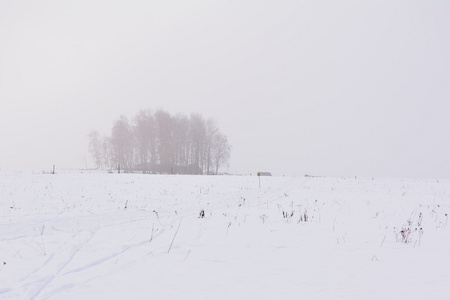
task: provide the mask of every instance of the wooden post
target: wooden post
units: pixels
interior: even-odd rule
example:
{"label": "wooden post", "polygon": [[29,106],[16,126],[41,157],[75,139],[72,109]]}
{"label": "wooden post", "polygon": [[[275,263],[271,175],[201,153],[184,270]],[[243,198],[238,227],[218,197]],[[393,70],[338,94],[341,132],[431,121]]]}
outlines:
{"label": "wooden post", "polygon": [[259,188],[261,188],[260,179],[260,172],[257,173],[257,174],[259,182]]}
{"label": "wooden post", "polygon": [[55,165],[53,165],[53,169],[52,174],[55,174]]}
{"label": "wooden post", "polygon": [[120,174],[120,164],[118,164],[118,174]]}

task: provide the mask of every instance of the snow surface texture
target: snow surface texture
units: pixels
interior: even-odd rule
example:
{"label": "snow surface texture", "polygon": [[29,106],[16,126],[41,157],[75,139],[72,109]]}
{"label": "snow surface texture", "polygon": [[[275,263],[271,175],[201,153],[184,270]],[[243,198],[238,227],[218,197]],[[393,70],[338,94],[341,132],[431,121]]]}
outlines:
{"label": "snow surface texture", "polygon": [[262,177],[260,189],[257,177],[231,176],[170,176],[68,172],[53,175],[28,172],[0,171],[0,299],[425,299],[450,299],[450,235],[448,224],[450,181]]}

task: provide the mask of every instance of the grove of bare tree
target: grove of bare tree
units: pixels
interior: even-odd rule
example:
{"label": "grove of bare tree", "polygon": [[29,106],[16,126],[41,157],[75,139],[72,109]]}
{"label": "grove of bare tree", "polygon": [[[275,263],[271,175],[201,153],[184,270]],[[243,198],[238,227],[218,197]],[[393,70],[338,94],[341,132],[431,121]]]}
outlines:
{"label": "grove of bare tree", "polygon": [[228,166],[231,149],[226,135],[221,132],[213,119],[205,119],[199,113],[194,113],[189,116],[181,114],[174,116],[163,110],[159,110],[153,113],[149,110],[142,110],[130,120],[124,116],[120,116],[114,123],[111,131],[111,135],[102,137],[98,131],[94,130],[89,134],[89,151],[98,169],[114,169],[119,167],[126,172],[160,173],[173,174],[218,174],[221,168]]}

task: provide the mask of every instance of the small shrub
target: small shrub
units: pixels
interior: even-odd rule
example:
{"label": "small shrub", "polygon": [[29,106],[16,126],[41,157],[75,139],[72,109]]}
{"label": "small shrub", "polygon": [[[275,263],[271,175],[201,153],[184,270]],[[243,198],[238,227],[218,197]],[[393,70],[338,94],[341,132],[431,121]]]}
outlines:
{"label": "small shrub", "polygon": [[263,214],[263,215],[260,216],[260,220],[261,219],[263,224],[264,224],[268,217],[269,216],[267,216]]}

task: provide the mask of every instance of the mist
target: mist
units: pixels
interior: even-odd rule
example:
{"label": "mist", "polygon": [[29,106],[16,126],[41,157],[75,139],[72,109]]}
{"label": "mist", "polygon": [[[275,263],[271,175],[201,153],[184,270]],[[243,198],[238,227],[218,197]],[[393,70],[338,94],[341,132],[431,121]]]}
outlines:
{"label": "mist", "polygon": [[172,115],[198,113],[216,120],[232,147],[228,173],[245,174],[267,171],[275,175],[298,176],[304,175],[381,177],[450,178],[450,128],[448,119],[450,88],[450,33],[450,3],[442,1],[226,1],[81,1],[0,1],[0,167],[51,169],[52,165],[62,168],[93,168],[95,164],[88,151],[89,133],[93,128],[108,136],[114,121],[121,115],[131,116],[141,109],[164,109]]}

